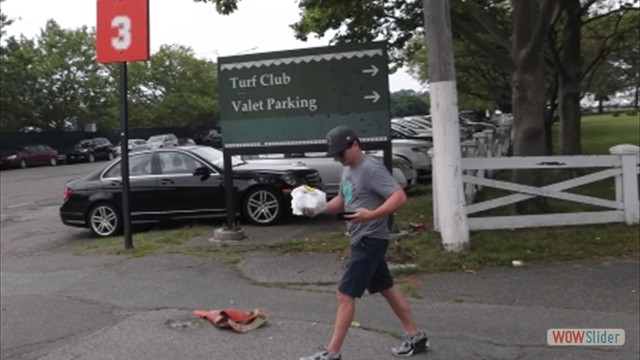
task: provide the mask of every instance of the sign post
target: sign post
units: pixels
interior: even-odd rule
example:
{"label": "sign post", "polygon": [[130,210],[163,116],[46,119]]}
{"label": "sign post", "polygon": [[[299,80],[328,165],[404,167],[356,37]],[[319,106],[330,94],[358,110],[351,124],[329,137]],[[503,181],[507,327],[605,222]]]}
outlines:
{"label": "sign post", "polygon": [[221,125],[225,149],[232,149],[236,152],[251,148],[261,151],[270,147],[309,145],[326,145],[326,133],[335,126],[348,125],[362,138],[363,143],[388,140],[390,132],[388,75],[388,64],[385,42],[366,43],[225,57],[218,59]]}
{"label": "sign post", "polygon": [[133,246],[130,217],[129,198],[130,187],[129,174],[128,135],[127,61],[149,61],[149,0],[97,0],[97,33],[96,37],[97,61],[104,64],[111,63],[119,63],[120,79],[119,83],[120,99],[120,131],[121,153],[122,203],[122,222],[125,248],[130,250]]}
{"label": "sign post", "polygon": [[[365,43],[233,56],[218,58],[218,79],[219,83],[221,124],[225,157],[225,174],[231,171],[230,159],[232,154],[319,151],[326,151],[326,133],[337,125],[347,125],[357,133],[365,150],[375,148],[384,150],[385,163],[391,171],[389,94],[388,77],[388,62],[385,42]],[[235,222],[234,191],[227,191],[228,225]],[[231,176],[226,176],[226,188],[232,189]]]}

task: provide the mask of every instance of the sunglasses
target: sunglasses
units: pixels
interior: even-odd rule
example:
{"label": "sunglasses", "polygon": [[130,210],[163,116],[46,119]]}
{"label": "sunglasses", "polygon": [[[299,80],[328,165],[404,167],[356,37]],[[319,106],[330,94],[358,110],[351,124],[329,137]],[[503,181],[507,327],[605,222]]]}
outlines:
{"label": "sunglasses", "polygon": [[347,144],[347,148],[337,153],[334,157],[334,159],[340,159],[344,158],[346,151],[352,147],[354,142],[353,141]]}

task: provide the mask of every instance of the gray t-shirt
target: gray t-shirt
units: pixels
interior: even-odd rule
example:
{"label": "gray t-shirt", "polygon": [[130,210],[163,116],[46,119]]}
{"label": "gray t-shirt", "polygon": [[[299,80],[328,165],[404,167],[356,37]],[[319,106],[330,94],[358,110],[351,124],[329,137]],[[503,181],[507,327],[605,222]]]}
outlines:
{"label": "gray t-shirt", "polygon": [[[344,212],[354,211],[359,208],[363,208],[369,210],[373,210],[380,206],[393,192],[400,188],[399,185],[382,162],[371,156],[365,154],[364,159],[353,167],[344,167],[342,174],[340,186],[340,193],[344,200]],[[385,216],[366,222],[355,224],[347,221],[347,229],[351,238],[351,243],[355,243],[365,236],[376,238],[389,239],[388,217]]]}

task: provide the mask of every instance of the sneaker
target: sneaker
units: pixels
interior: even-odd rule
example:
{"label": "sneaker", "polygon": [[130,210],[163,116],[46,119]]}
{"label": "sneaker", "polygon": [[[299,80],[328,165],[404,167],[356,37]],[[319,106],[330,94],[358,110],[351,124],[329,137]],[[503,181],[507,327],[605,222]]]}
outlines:
{"label": "sneaker", "polygon": [[334,356],[334,355],[329,354],[325,346],[320,346],[317,351],[317,352],[312,355],[305,357],[300,358],[300,360],[340,360],[342,359],[340,354]]}
{"label": "sneaker", "polygon": [[425,332],[420,330],[416,335],[412,336],[405,333],[402,344],[400,346],[392,348],[392,352],[394,356],[411,356],[418,353],[425,352],[429,346],[429,342]]}

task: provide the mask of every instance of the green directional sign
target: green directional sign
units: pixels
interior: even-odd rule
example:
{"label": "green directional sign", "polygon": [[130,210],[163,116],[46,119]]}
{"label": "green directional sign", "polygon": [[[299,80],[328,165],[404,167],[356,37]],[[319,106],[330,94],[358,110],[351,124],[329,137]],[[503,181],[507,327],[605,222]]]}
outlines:
{"label": "green directional sign", "polygon": [[225,148],[317,144],[324,144],[326,133],[338,124],[352,127],[363,141],[386,141],[389,136],[389,108],[388,63],[384,42],[375,42],[366,44],[356,44],[224,57],[218,59],[218,76],[220,97],[221,126]]}

